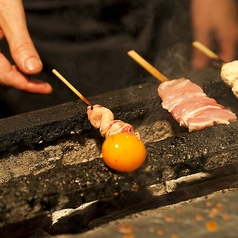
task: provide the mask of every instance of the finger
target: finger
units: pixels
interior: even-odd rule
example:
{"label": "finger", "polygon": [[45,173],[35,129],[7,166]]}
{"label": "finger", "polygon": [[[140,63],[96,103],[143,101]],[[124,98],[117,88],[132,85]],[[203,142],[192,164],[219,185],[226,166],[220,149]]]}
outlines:
{"label": "finger", "polygon": [[52,92],[52,88],[48,83],[38,80],[30,80],[24,75],[20,72],[16,66],[12,66],[2,53],[0,53],[0,83],[3,85],[13,87],[19,90],[23,90],[32,93],[36,93],[47,94]]}
{"label": "finger", "polygon": [[7,0],[3,5],[0,1],[1,12],[1,16],[0,20],[1,28],[8,42],[11,54],[13,59],[20,70],[26,74],[34,74],[39,73],[42,69],[42,64],[39,56],[35,48],[28,32],[26,22],[24,10],[22,5],[22,1],[17,0]]}

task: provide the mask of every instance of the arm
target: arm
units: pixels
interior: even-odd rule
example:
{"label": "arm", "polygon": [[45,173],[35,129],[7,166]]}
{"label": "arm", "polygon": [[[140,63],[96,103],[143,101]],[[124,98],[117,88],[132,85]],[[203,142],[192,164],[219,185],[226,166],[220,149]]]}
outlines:
{"label": "arm", "polygon": [[[193,39],[199,41],[205,45],[209,48],[213,50],[212,44],[214,40],[217,42],[219,48],[217,53],[223,60],[228,62],[234,60],[238,38],[238,32],[237,9],[237,5],[235,0],[191,0],[192,26],[193,24]],[[193,65],[195,69],[201,69],[209,65],[209,59],[202,53],[195,49],[194,49],[192,61]]]}
{"label": "arm", "polygon": [[21,0],[0,0],[0,39],[6,38],[7,42],[8,42],[11,55],[16,65],[11,65],[10,63],[2,53],[0,53],[0,84],[7,86],[14,87],[17,89],[27,91],[33,93],[50,93],[52,90],[51,86],[47,83],[37,80],[29,80],[26,75],[37,74],[42,70],[42,64],[39,56],[36,50],[28,32],[25,17],[23,6]]}

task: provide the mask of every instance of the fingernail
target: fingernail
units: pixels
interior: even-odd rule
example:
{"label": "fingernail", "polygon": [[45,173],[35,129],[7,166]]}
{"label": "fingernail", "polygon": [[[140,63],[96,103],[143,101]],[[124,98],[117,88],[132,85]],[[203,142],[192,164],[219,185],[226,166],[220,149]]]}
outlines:
{"label": "fingernail", "polygon": [[30,71],[34,71],[42,67],[42,62],[38,59],[34,57],[30,58],[28,58],[25,62],[25,66],[26,70]]}

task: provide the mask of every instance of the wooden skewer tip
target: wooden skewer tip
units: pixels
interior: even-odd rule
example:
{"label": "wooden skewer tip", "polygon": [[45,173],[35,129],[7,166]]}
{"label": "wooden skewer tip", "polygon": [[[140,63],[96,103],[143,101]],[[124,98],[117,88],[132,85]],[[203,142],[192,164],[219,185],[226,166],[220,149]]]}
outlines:
{"label": "wooden skewer tip", "polygon": [[56,69],[53,69],[52,71],[65,85],[69,88],[83,101],[89,106],[93,106],[92,105],[78,90],[63,77]]}
{"label": "wooden skewer tip", "polygon": [[204,45],[201,43],[197,41],[194,41],[192,44],[193,46],[202,52],[207,56],[212,59],[219,59],[219,56],[212,51]]}
{"label": "wooden skewer tip", "polygon": [[165,76],[149,63],[136,52],[134,50],[130,50],[129,52],[128,50],[128,55],[135,61],[139,64],[152,75],[160,81],[160,82],[169,81],[169,79]]}

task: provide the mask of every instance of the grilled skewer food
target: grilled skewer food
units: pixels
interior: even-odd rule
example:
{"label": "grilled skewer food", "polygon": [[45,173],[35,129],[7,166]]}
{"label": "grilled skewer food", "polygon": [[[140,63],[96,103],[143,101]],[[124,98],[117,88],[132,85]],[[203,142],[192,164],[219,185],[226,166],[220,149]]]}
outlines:
{"label": "grilled skewer food", "polygon": [[56,70],[54,69],[51,71],[65,84],[83,101],[88,105],[87,112],[88,118],[92,126],[100,130],[101,135],[106,138],[102,146],[102,157],[105,163],[111,168],[118,171],[123,172],[131,172],[137,169],[142,165],[146,158],[146,150],[144,145],[140,139],[139,134],[134,132],[134,130],[131,125],[120,120],[114,120],[114,116],[112,112],[107,108],[100,105],[96,105],[92,106],[93,105]]}
{"label": "grilled skewer food", "polygon": [[169,80],[156,69],[146,61],[133,50],[128,52],[128,55],[131,57],[149,72],[158,79],[161,83],[158,88],[158,93],[162,100],[162,104],[163,108],[168,110],[172,115],[175,120],[179,122],[180,126],[186,127],[191,131],[204,129],[204,128],[218,124],[228,124],[233,121],[237,119],[236,115],[230,110],[225,108],[221,105],[217,103],[215,99],[209,97],[204,93],[202,88],[189,80],[184,78]]}
{"label": "grilled skewer food", "polygon": [[237,119],[236,115],[232,111],[217,103],[215,99],[208,97],[203,91],[201,87],[187,79],[183,78],[182,78],[164,82],[159,85],[158,89],[158,93],[162,100],[162,104],[163,108],[168,110],[172,115],[175,120],[179,122],[180,126],[186,127],[191,131],[204,129],[204,128],[218,124],[225,124],[227,125],[231,122]]}
{"label": "grilled skewer food", "polygon": [[123,132],[132,134],[139,138],[139,134],[134,132],[134,130],[132,126],[131,125],[120,120],[114,120],[114,116],[112,112],[107,108],[97,104],[93,106],[88,106],[87,109],[88,118],[93,127],[94,127],[100,130],[100,134],[104,137],[106,138],[112,135]]}

